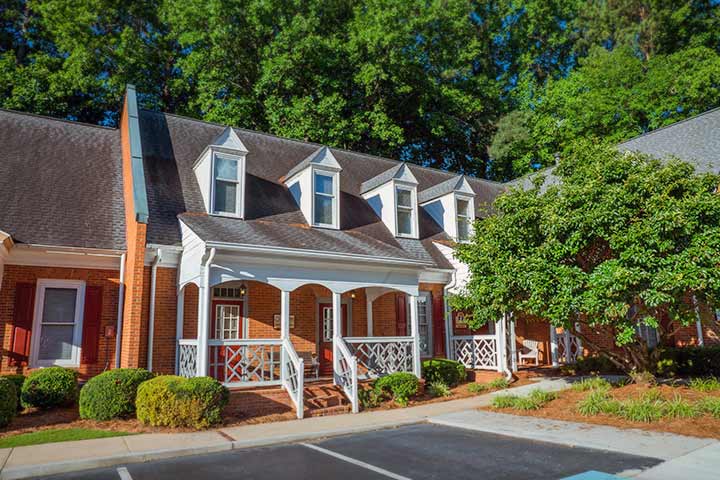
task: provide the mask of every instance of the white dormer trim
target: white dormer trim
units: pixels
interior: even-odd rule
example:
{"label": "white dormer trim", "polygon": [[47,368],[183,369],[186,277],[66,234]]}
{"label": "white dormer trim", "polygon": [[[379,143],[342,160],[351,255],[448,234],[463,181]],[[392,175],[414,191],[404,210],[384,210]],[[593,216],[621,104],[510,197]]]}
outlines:
{"label": "white dormer trim", "polygon": [[[470,240],[473,233],[472,225],[475,220],[475,194],[466,178],[462,177],[452,189],[452,190],[420,204],[425,210],[445,232],[450,237],[455,241],[459,243],[464,243]],[[460,231],[460,213],[458,207],[458,201],[468,201],[468,206],[467,210],[468,234],[468,238],[461,238]]]}
{"label": "white dormer trim", "polygon": [[[199,184],[206,210],[208,214],[236,218],[244,218],[245,202],[245,189],[246,157],[248,150],[232,128],[228,127],[206,147],[193,165],[193,169]],[[222,211],[216,204],[217,185],[221,183],[235,183],[235,211]],[[216,165],[222,160],[237,162],[235,170],[235,178],[216,178]]]}
{"label": "white dormer trim", "polygon": [[[317,228],[340,229],[340,173],[342,169],[329,147],[321,147],[301,162],[289,172],[288,176],[284,183],[300,208],[309,225]],[[316,221],[316,196],[330,198],[332,202],[332,222],[326,222]],[[318,175],[332,178],[332,193],[317,192],[317,181]]]}
{"label": "white dormer trim", "polygon": [[[384,181],[361,195],[368,202],[375,212],[382,220],[395,237],[419,239],[419,215],[417,186],[418,182],[409,167],[405,163],[391,171],[382,173],[378,176]],[[410,191],[411,197],[411,233],[405,233],[400,231],[398,211],[403,208],[398,203],[398,189]],[[376,181],[372,179],[367,183]]]}

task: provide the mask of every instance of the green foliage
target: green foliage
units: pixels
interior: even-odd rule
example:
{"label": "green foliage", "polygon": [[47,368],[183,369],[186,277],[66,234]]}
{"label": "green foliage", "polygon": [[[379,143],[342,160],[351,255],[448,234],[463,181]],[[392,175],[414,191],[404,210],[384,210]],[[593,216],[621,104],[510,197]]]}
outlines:
{"label": "green foliage", "polygon": [[136,401],[137,417],[142,423],[154,426],[187,427],[198,429],[207,428],[217,424],[221,421],[221,414],[229,399],[229,391],[220,383],[209,377],[202,377],[186,378],[169,375],[163,375],[143,382],[138,388]]}
{"label": "green foliage", "polygon": [[511,408],[521,410],[537,410],[541,408],[551,401],[557,398],[557,393],[545,391],[538,389],[533,389],[528,396],[504,395],[494,396],[492,406],[495,408]]}
{"label": "green foliage", "polygon": [[80,417],[84,419],[107,420],[132,416],[135,412],[135,401],[139,384],[154,377],[153,374],[143,369],[115,369],[103,373],[90,379],[81,389],[79,399],[79,409]]}
{"label": "green foliage", "polygon": [[358,388],[358,399],[360,404],[363,409],[369,409],[378,407],[382,403],[383,395],[372,388]]}
{"label": "green foliage", "polygon": [[704,398],[699,402],[697,406],[699,410],[704,413],[711,415],[716,418],[720,418],[720,397],[715,397],[709,396]]}
{"label": "green foliage", "polygon": [[21,374],[10,374],[6,375],[0,376],[0,378],[4,378],[9,380],[15,385],[17,396],[17,406],[18,410],[22,410],[21,397],[22,387],[25,381],[26,377]]}
{"label": "green foliage", "polygon": [[578,382],[572,384],[571,388],[576,391],[601,390],[605,391],[609,390],[613,386],[607,380],[601,377],[592,377],[588,378],[585,378]]}
{"label": "green foliage", "polygon": [[593,355],[585,357],[578,357],[575,363],[563,365],[560,369],[567,375],[579,376],[588,375],[613,374],[622,373],[615,364],[614,364],[606,357],[598,355]]}
{"label": "green foliage", "polygon": [[627,420],[647,423],[651,423],[661,419],[664,412],[664,402],[660,400],[656,400],[651,398],[642,397],[639,399],[632,399],[621,402],[620,407],[619,416]]}
{"label": "green foliage", "polygon": [[693,418],[699,415],[701,411],[693,405],[688,402],[677,395],[671,400],[663,402],[662,416],[666,418]]}
{"label": "green foliage", "polygon": [[44,429],[32,432],[6,436],[0,439],[0,448],[11,448],[61,442],[113,437],[131,435],[132,433],[117,431],[111,431],[81,428],[59,428],[55,429]]}
{"label": "green foliage", "polygon": [[61,367],[49,367],[36,370],[29,374],[23,384],[21,395],[21,402],[24,407],[34,407],[42,409],[72,405],[77,399],[78,393],[77,372],[73,370]]}
{"label": "green foliage", "polygon": [[696,174],[691,164],[674,160],[665,163],[639,154],[623,154],[601,145],[584,144],[576,148],[554,172],[563,182],[543,189],[515,190],[498,198],[493,206],[496,214],[476,224],[472,241],[456,248],[456,257],[470,266],[471,276],[465,295],[450,298],[454,308],[472,310],[471,329],[512,310],[547,320],[553,325],[571,328],[580,317],[590,330],[601,329],[615,331],[615,342],[622,350],[598,346],[602,355],[610,358],[625,370],[647,371],[652,368],[654,355],[636,333],[636,324],[643,323],[657,328],[663,339],[667,334],[660,319],[667,313],[676,325],[692,325],[695,321],[694,307],[687,299],[690,292],[701,302],[711,303],[720,298],[720,270],[716,267],[720,252],[720,196],[715,193],[720,176],[711,174]]}
{"label": "green foliage", "polygon": [[577,410],[581,415],[588,416],[597,415],[601,413],[605,413],[614,408],[608,405],[612,400],[607,389],[591,389],[588,395],[585,396],[577,405]]}
{"label": "green foliage", "polygon": [[492,404],[493,408],[503,409],[506,408],[515,408],[516,403],[519,397],[512,395],[498,395],[493,397]]}
{"label": "green foliage", "polygon": [[472,383],[468,385],[468,392],[476,394],[485,392],[490,389],[489,385],[481,383]]}
{"label": "green foliage", "polygon": [[489,387],[495,389],[505,389],[509,387],[510,385],[510,381],[503,377],[492,380],[488,384]]}
{"label": "green foliage", "polygon": [[14,382],[6,377],[0,377],[0,427],[4,427],[8,425],[16,415],[18,408],[17,404],[18,400],[17,390]]}
{"label": "green foliage", "polygon": [[380,395],[388,395],[398,404],[404,406],[408,404],[409,399],[417,393],[419,386],[419,380],[415,375],[404,372],[396,372],[380,378],[375,382],[374,387],[375,391]]}
{"label": "green foliage", "polygon": [[465,367],[459,362],[446,359],[430,359],[422,362],[422,376],[426,381],[430,383],[438,381],[442,382],[451,387],[465,381],[467,373]]}
{"label": "green foliage", "polygon": [[428,387],[428,391],[432,397],[447,397],[452,395],[452,392],[447,384],[441,381],[435,381],[430,383]]}
{"label": "green foliage", "polygon": [[709,392],[716,391],[720,390],[720,380],[715,377],[708,377],[706,378],[694,378],[690,380],[689,385],[691,389],[702,392]]}
{"label": "green foliage", "polygon": [[659,360],[657,361],[655,370],[658,375],[667,376],[720,376],[720,347],[715,346],[699,347],[663,348],[658,352]]}

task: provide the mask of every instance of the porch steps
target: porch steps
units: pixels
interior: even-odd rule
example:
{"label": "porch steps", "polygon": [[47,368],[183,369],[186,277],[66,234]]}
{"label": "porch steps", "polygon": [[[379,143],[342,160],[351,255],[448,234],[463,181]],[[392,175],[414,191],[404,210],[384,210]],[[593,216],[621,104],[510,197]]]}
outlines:
{"label": "porch steps", "polygon": [[311,417],[326,416],[351,412],[351,406],[344,393],[341,388],[330,383],[324,383],[322,384],[311,384],[305,387],[304,392],[304,402],[306,410],[306,417]]}

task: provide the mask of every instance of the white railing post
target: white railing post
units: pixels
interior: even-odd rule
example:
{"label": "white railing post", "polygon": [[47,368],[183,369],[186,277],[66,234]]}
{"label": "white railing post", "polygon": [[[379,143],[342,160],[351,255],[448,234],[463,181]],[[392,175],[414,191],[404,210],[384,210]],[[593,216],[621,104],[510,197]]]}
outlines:
{"label": "white railing post", "polygon": [[510,344],[511,368],[513,373],[518,372],[517,357],[517,346],[516,342],[515,321],[512,315],[510,317],[509,328],[510,336],[509,340]]}
{"label": "white railing post", "polygon": [[352,391],[351,403],[352,409],[352,413],[358,413],[359,411],[358,381],[358,364],[356,356],[352,356],[351,359],[352,385],[351,391]]}
{"label": "white railing post", "polygon": [[500,340],[502,329],[502,322],[503,321],[499,320],[495,322],[495,331],[496,353],[496,369],[498,372],[502,372],[502,362],[503,358],[502,345],[501,338]]}
{"label": "white railing post", "polygon": [[297,374],[297,387],[296,400],[297,418],[302,419],[304,415],[304,361],[303,357],[298,359]]}
{"label": "white railing post", "polygon": [[550,324],[550,343],[551,351],[552,367],[559,367],[558,343],[558,339],[556,327]]}
{"label": "white railing post", "polygon": [[[280,335],[283,341],[291,339],[289,331],[290,327],[289,317],[290,303],[290,292],[285,290],[281,290],[280,330],[281,330]],[[281,367],[280,372],[281,378],[281,382],[285,381],[287,374],[286,370],[287,356],[286,348],[281,349]]]}
{"label": "white railing post", "polygon": [[420,345],[418,311],[418,297],[415,295],[409,295],[410,305],[411,336],[413,337],[413,372],[419,379],[421,376]]}

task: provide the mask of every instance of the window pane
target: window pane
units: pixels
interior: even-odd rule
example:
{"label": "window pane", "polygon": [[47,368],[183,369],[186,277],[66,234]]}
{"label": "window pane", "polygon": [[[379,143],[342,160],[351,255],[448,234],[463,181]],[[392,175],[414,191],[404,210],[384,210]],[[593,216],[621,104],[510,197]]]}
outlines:
{"label": "window pane", "polygon": [[322,193],[330,195],[333,195],[333,178],[329,176],[319,174],[315,174],[315,188],[317,193]]}
{"label": "window pane", "polygon": [[397,189],[397,201],[399,206],[411,207],[411,191],[402,189]]}
{"label": "window pane", "polygon": [[42,324],[49,323],[74,323],[75,319],[75,305],[77,293],[77,289],[59,288],[46,288],[45,293]]}
{"label": "window pane", "polygon": [[457,215],[466,217],[470,215],[468,215],[468,210],[469,202],[466,200],[458,200],[457,203]]}
{"label": "window pane", "polygon": [[458,219],[458,239],[464,241],[469,239],[469,224],[466,220],[461,218],[462,219]]}
{"label": "window pane", "polygon": [[236,206],[237,184],[218,180],[215,185],[215,211],[227,213],[236,213]]}
{"label": "window pane", "polygon": [[41,326],[41,335],[38,356],[38,360],[72,360],[73,335],[74,325],[54,325],[50,324]]}
{"label": "window pane", "polygon": [[215,156],[215,178],[218,178],[228,180],[237,180],[238,175],[237,172],[237,161],[219,156]]}
{"label": "window pane", "polygon": [[412,234],[412,215],[410,211],[398,210],[397,217],[398,233],[403,234]]}
{"label": "window pane", "polygon": [[330,225],[333,224],[333,198],[320,195],[315,195],[315,205],[314,220],[316,224],[326,224]]}

